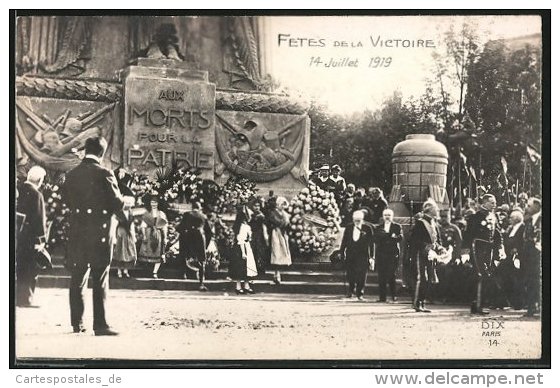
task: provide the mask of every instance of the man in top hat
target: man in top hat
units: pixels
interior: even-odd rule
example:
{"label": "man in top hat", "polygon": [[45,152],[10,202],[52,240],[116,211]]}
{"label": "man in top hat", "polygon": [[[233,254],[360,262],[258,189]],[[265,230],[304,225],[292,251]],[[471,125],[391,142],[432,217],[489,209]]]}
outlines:
{"label": "man in top hat", "polygon": [[370,260],[373,260],[374,239],[373,232],[373,228],[364,222],[364,213],[359,210],[354,212],[352,218],[354,222],[346,227],[343,236],[340,248],[340,253],[346,262],[347,279],[349,284],[348,297],[352,297],[354,293],[359,300],[363,300],[363,296],[365,288],[367,272]]}
{"label": "man in top hat", "polygon": [[44,199],[42,194],[39,189],[43,182],[46,172],[41,166],[34,166],[27,172],[27,179],[19,189],[16,205],[18,213],[22,214],[23,221],[17,235],[16,258],[16,305],[19,307],[36,307],[32,304],[37,280],[38,268],[35,262],[35,256],[44,246],[46,242],[46,223]]}
{"label": "man in top hat", "polygon": [[83,296],[83,291],[87,284],[89,273],[91,269],[93,288],[93,314],[94,318],[93,327],[95,335],[118,335],[115,331],[110,329],[105,316],[105,301],[108,289],[108,276],[112,253],[110,242],[110,227],[112,215],[123,210],[124,202],[118,187],[117,181],[112,171],[101,166],[101,161],[108,145],[103,137],[93,137],[86,140],[85,145],[85,157],[77,167],[67,173],[65,183],[62,188],[63,199],[71,211],[66,257],[66,264],[71,273],[70,296],[71,323],[76,334],[85,331],[83,324],[84,303]]}

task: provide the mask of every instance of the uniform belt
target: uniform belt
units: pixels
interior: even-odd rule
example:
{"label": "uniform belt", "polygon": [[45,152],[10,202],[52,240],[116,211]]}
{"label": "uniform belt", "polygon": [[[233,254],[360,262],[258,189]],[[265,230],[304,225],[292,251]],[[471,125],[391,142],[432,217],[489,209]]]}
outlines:
{"label": "uniform belt", "polygon": [[76,208],[75,210],[74,208],[74,213],[77,214],[91,215],[96,214],[104,214],[104,215],[108,214],[108,211],[106,209],[102,209],[82,208]]}

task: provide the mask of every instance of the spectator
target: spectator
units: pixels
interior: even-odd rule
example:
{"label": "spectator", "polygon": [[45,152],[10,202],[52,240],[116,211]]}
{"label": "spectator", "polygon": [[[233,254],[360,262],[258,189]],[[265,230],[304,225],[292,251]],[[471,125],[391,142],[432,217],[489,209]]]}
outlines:
{"label": "spectator", "polygon": [[157,195],[149,195],[144,199],[147,203],[145,212],[141,215],[140,238],[141,242],[138,254],[138,261],[144,263],[153,264],[152,277],[157,279],[159,270],[162,263],[166,262],[165,255],[165,249],[167,242],[167,228],[168,222],[165,213],[159,209],[159,203]]}
{"label": "spectator", "polygon": [[249,223],[251,216],[250,210],[244,205],[237,213],[233,228],[234,233],[236,237],[229,265],[229,275],[236,283],[235,289],[237,294],[253,294],[254,290],[250,287],[249,279],[258,275],[254,256],[251,245],[252,232]]}
{"label": "spectator", "polygon": [[19,307],[34,307],[33,300],[37,280],[38,270],[35,260],[35,255],[44,248],[46,241],[46,221],[44,199],[42,194],[39,190],[44,180],[46,172],[41,166],[34,166],[28,171],[26,182],[21,186],[19,191],[16,205],[18,213],[23,214],[23,221],[20,231],[17,236],[16,259],[16,288],[17,292],[16,299],[16,305]]}

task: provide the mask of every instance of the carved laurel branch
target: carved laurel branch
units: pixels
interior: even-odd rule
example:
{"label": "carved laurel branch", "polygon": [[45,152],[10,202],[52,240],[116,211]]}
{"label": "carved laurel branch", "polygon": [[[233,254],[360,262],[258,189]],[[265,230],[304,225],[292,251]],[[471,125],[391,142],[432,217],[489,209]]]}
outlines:
{"label": "carved laurel branch", "polygon": [[34,77],[16,77],[16,91],[18,95],[67,99],[107,102],[115,102],[120,100],[122,96],[122,88],[120,84],[107,82],[83,80],[65,79]]}
{"label": "carved laurel branch", "polygon": [[[33,77],[16,77],[16,91],[17,95],[66,99],[107,102],[116,102],[122,100],[122,86],[118,83],[100,81]],[[238,111],[246,111],[270,113],[303,114],[308,110],[309,106],[296,101],[287,96],[258,93],[247,93],[222,90],[216,90],[216,109]]]}
{"label": "carved laurel branch", "polygon": [[249,93],[222,91],[216,90],[216,109],[240,111],[246,111],[272,113],[303,114],[310,108],[301,103],[295,101],[286,96],[262,94],[260,93]]}

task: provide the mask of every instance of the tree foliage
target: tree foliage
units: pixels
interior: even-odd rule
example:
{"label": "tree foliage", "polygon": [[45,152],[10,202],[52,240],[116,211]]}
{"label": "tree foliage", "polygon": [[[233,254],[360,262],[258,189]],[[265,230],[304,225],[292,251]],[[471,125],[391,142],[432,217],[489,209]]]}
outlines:
{"label": "tree foliage", "polygon": [[[427,80],[425,93],[420,98],[405,100],[396,92],[377,109],[347,116],[331,114],[324,106],[314,103],[309,112],[312,127],[311,144],[311,159],[315,168],[324,163],[341,165],[347,180],[363,186],[379,186],[387,193],[391,188],[391,158],[393,147],[411,133],[433,133],[447,145],[450,155],[449,194],[456,194],[459,177],[465,190],[463,198],[468,194],[466,190],[469,183],[474,186],[482,186],[505,200],[513,193],[512,185],[518,180],[521,190],[532,190],[532,195],[540,192],[540,168],[526,159],[528,145],[540,153],[541,143],[541,57],[540,46],[534,43],[513,49],[504,41],[491,41],[482,47],[472,28],[464,24],[459,33],[449,32],[446,36],[447,54],[434,57],[437,70],[432,79]],[[459,101],[453,102],[450,96],[459,94]],[[504,173],[503,157],[507,164],[507,173]]]}

